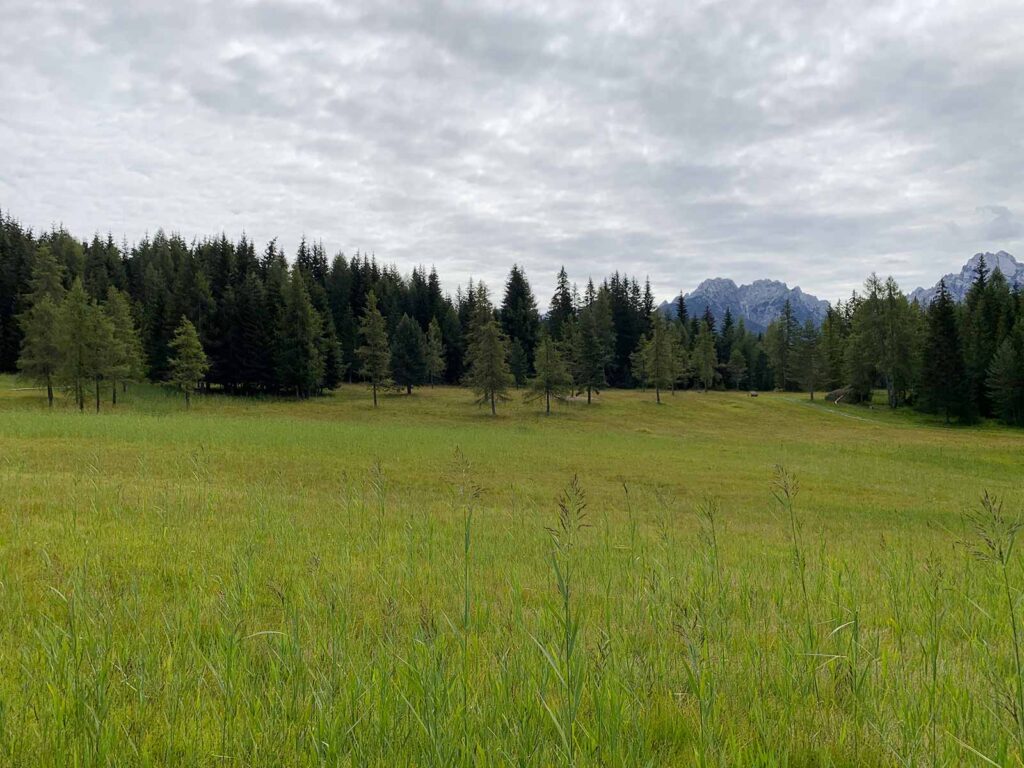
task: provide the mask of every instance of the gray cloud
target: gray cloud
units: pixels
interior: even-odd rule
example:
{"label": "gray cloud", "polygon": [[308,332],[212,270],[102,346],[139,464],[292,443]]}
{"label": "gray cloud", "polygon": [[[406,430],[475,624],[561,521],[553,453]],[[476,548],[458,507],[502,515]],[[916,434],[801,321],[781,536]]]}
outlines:
{"label": "gray cloud", "polygon": [[404,267],[435,263],[452,288],[472,275],[498,286],[513,260],[525,266],[543,300],[562,261],[579,282],[618,268],[650,278],[662,297],[716,274],[744,281],[768,275],[829,298],[844,295],[873,270],[893,273],[907,288],[930,283],[982,248],[1023,253],[1024,83],[1024,12],[1017,0],[930,3],[760,2],[445,2],[441,0],[345,3],[322,0],[238,0],[122,3],[116,0],[0,0],[6,43],[0,50],[0,205],[36,228],[60,222],[81,235],[108,230],[134,238],[159,226],[191,235],[225,231],[294,246],[302,234],[322,239],[330,249],[369,250]]}

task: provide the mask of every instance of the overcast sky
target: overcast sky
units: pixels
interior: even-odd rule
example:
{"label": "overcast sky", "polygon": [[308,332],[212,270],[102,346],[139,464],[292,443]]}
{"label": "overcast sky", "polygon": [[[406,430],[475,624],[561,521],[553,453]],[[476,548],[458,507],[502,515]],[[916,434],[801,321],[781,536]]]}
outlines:
{"label": "overcast sky", "polygon": [[662,299],[707,277],[779,278],[827,299],[847,294],[871,271],[894,274],[908,290],[959,267],[974,251],[1003,249],[1024,257],[1024,1],[938,2],[777,2],[770,0],[594,2],[329,2],[325,0],[118,2],[111,0],[0,0],[0,206],[37,230],[60,222],[79,237],[109,231],[132,240],[159,227],[188,236],[245,231],[260,244],[277,235],[291,254],[303,232],[333,251],[370,250],[406,271],[416,264],[436,265],[449,288],[473,275],[498,288],[513,261],[522,264],[545,305],[560,263],[580,282],[618,269],[649,278]]}

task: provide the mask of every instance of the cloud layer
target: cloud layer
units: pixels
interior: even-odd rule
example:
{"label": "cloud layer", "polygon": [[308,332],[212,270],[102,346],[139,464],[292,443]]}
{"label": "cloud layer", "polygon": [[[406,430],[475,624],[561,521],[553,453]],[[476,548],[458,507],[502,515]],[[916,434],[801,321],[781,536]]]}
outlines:
{"label": "cloud layer", "polygon": [[830,299],[845,294],[873,270],[893,274],[909,289],[953,270],[977,250],[1024,252],[1024,12],[1020,0],[853,3],[812,1],[644,2],[331,2],[327,0],[234,0],[124,3],[116,0],[1,0],[5,45],[0,48],[0,206],[37,228],[60,222],[79,235],[108,230],[132,239],[159,226],[190,236],[224,231],[295,246],[301,234],[322,240],[330,250],[369,250],[404,267],[435,264],[451,287],[473,275],[498,287],[512,262],[523,264],[544,301],[562,262],[579,281],[617,269],[649,277],[662,298],[716,275],[746,280],[774,276]]}

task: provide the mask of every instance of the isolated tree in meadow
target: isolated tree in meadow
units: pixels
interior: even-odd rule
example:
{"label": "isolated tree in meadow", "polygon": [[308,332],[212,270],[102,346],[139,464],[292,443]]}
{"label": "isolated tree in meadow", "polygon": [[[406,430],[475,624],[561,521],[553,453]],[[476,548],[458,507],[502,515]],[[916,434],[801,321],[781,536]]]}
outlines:
{"label": "isolated tree in meadow", "polygon": [[814,400],[815,390],[820,386],[824,376],[824,362],[822,358],[820,347],[820,332],[812,320],[808,319],[798,330],[793,353],[793,365],[794,377],[803,391],[808,392],[810,400]]}
{"label": "isolated tree in meadow", "polygon": [[311,302],[302,272],[298,269],[294,269],[286,289],[283,310],[279,322],[275,367],[278,386],[285,391],[292,392],[298,397],[308,397],[318,390],[323,379],[324,365],[320,344],[323,331],[322,318]]}
{"label": "isolated tree in meadow", "polygon": [[508,399],[507,391],[514,381],[507,360],[507,342],[497,322],[490,311],[478,309],[475,324],[467,353],[469,372],[466,378],[466,383],[478,397],[478,404],[489,403],[492,415],[496,415],[496,401]]}
{"label": "isolated tree in meadow", "polygon": [[62,278],[63,270],[46,244],[41,244],[35,250],[31,276],[29,282],[30,291],[26,297],[27,309],[19,318],[22,334],[22,344],[18,365],[20,372],[32,380],[46,386],[48,405],[52,408],[54,399],[53,390],[54,382],[60,362],[60,349],[58,342],[59,307],[64,295]]}
{"label": "isolated tree in meadow", "polygon": [[359,326],[359,332],[363,342],[357,351],[361,366],[360,373],[369,383],[372,390],[374,408],[378,405],[377,389],[390,386],[390,360],[391,356],[385,319],[379,311],[375,292],[371,289],[367,296],[366,308]]}
{"label": "isolated tree in meadow", "polygon": [[98,384],[108,370],[113,334],[110,322],[99,306],[93,301],[85,290],[81,279],[76,279],[62,301],[57,317],[55,340],[58,353],[57,377],[72,393],[80,410],[84,410],[85,392],[88,382],[95,381],[97,390],[95,409],[99,410]]}
{"label": "isolated tree in meadow", "polygon": [[676,338],[662,312],[651,312],[651,334],[642,344],[643,368],[648,385],[655,388],[656,402],[661,404],[660,395],[661,390],[671,388],[678,377],[678,366],[676,356]]}
{"label": "isolated tree in meadow", "polygon": [[692,362],[695,374],[705,393],[714,382],[715,371],[718,364],[713,331],[705,320],[700,325],[693,351]]}
{"label": "isolated tree in meadow", "polygon": [[927,328],[922,353],[922,363],[918,385],[919,405],[925,412],[944,413],[947,424],[954,414],[964,420],[970,418],[969,399],[970,395],[956,313],[956,306],[946,287],[944,280],[940,280],[937,293],[926,312]]}
{"label": "isolated tree in meadow", "polygon": [[395,330],[391,345],[391,375],[396,386],[405,388],[407,394],[411,394],[414,386],[419,385],[426,378],[425,342],[419,324],[407,314],[404,313]]}
{"label": "isolated tree in meadow", "polygon": [[112,382],[112,404],[117,405],[117,386],[119,381],[126,391],[128,381],[139,381],[145,376],[142,345],[127,296],[116,288],[110,285],[103,309],[110,324],[112,336],[108,362],[107,378]]}
{"label": "isolated tree in meadow", "polygon": [[526,397],[528,402],[543,398],[547,414],[551,414],[551,398],[564,399],[571,393],[573,381],[565,361],[557,345],[548,334],[543,333],[537,346],[534,361],[535,376],[529,381],[529,390]]}
{"label": "isolated tree in meadow", "polygon": [[195,327],[187,317],[183,316],[170,343],[171,355],[169,362],[170,382],[183,391],[185,395],[186,407],[190,407],[191,395],[210,369],[210,365]]}
{"label": "isolated tree in meadow", "polygon": [[427,378],[432,388],[435,382],[442,378],[446,369],[446,349],[443,343],[441,329],[435,317],[430,320],[427,332],[424,351],[425,359],[425,367]]}

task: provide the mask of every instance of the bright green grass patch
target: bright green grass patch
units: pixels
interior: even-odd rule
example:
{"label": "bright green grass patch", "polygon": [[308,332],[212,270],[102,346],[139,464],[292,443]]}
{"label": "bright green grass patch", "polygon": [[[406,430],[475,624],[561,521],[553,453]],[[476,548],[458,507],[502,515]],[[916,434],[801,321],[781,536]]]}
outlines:
{"label": "bright green grass patch", "polygon": [[[1010,605],[1024,579],[1015,555],[1007,567],[975,558],[958,541],[977,539],[963,521],[985,489],[1006,498],[1008,514],[1020,508],[1024,434],[998,427],[952,428],[918,415],[808,402],[798,395],[680,392],[657,406],[645,392],[607,392],[593,405],[567,403],[551,417],[513,400],[493,419],[461,389],[442,388],[386,397],[375,411],[361,386],[305,402],[199,397],[189,413],[173,392],[137,386],[99,414],[79,414],[62,400],[51,414],[42,395],[9,378],[0,381],[0,595],[0,763],[15,765],[941,765],[1017,763],[1023,753]],[[772,495],[775,465],[784,465],[801,486],[792,511]],[[587,498],[580,529],[572,502],[561,522],[556,501],[575,475]],[[456,447],[472,467],[460,472]]]}

